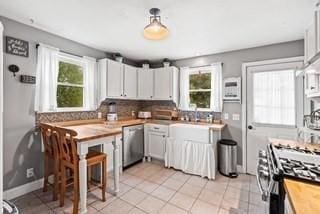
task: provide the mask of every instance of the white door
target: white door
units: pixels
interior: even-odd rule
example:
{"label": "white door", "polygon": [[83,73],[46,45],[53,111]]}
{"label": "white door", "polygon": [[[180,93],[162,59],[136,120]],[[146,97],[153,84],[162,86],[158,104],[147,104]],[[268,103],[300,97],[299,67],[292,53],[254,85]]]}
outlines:
{"label": "white door", "polygon": [[165,149],[165,145],[166,137],[165,133],[150,132],[148,133],[149,139],[148,137],[149,147],[149,156],[153,157],[160,160],[164,160]]}
{"label": "white door", "polygon": [[297,135],[297,125],[301,123],[303,116],[303,79],[296,77],[295,72],[296,68],[302,66],[302,61],[291,62],[271,64],[255,65],[247,67],[246,71],[247,77],[246,81],[247,113],[247,145],[246,158],[247,172],[251,174],[255,174],[259,150],[265,150],[268,143],[268,138],[296,139]]}
{"label": "white door", "polygon": [[154,95],[154,99],[163,100],[171,100],[172,98],[172,83],[173,83],[172,79],[173,73],[173,69],[170,67],[166,67],[162,68],[158,68],[154,70]]}
{"label": "white door", "polygon": [[0,23],[0,211],[2,211],[3,190],[3,46],[2,48],[3,42],[3,26],[1,22]]}
{"label": "white door", "polygon": [[137,98],[137,68],[133,67],[134,66],[125,65],[124,68],[124,92],[123,96],[126,98]]}
{"label": "white door", "polygon": [[107,70],[107,96],[112,98],[113,97],[117,98],[122,97],[123,93],[123,64],[115,61],[109,60],[108,59]]}
{"label": "white door", "polygon": [[143,99],[152,99],[153,97],[153,96],[154,76],[152,75],[154,74],[153,69],[145,69],[141,68],[143,69],[138,69],[138,98]]}

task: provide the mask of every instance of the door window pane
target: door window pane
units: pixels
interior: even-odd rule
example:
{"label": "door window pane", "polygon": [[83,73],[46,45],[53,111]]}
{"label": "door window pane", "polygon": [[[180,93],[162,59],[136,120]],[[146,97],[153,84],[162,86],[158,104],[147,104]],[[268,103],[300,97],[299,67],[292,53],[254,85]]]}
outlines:
{"label": "door window pane", "polygon": [[295,116],[295,79],[294,70],[283,70],[279,71],[271,71],[257,72],[253,73],[253,112],[254,116],[252,122],[265,124],[284,125],[295,126],[296,121]]}

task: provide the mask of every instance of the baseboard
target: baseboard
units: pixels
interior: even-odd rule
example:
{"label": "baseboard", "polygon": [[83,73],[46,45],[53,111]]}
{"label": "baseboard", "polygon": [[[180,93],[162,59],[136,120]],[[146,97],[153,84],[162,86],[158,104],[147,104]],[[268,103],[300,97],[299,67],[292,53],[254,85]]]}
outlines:
{"label": "baseboard", "polygon": [[240,173],[244,173],[243,170],[242,165],[237,165],[237,172]]}
{"label": "baseboard", "polygon": [[11,189],[4,191],[3,196],[4,199],[10,200],[15,198],[26,194],[36,190],[42,188],[43,186],[44,179],[42,178],[40,179],[26,184],[16,187],[15,187]]}

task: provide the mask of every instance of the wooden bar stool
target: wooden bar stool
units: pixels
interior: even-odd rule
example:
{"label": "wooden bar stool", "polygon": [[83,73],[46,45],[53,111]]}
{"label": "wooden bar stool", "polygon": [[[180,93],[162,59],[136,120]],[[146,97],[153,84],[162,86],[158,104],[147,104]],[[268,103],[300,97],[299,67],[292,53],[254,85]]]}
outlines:
{"label": "wooden bar stool", "polygon": [[[69,184],[67,182],[67,177],[66,170],[68,169],[72,170],[73,174],[74,197],[73,206],[73,212],[74,214],[78,213],[79,195],[80,190],[79,183],[79,160],[77,152],[77,143],[74,138],[78,134],[73,130],[61,127],[55,127],[54,130],[53,135],[56,135],[55,139],[58,139],[58,142],[60,154],[61,179],[60,198],[60,206],[64,206],[65,192],[66,194],[66,188]],[[102,168],[102,177],[101,181],[102,195],[102,201],[106,201],[105,194],[106,190],[107,168],[106,170],[107,162],[107,155],[104,153],[93,151],[89,151],[86,158],[87,160],[87,166],[90,167],[96,165],[101,164]]]}
{"label": "wooden bar stool", "polygon": [[[57,143],[53,141],[52,136],[53,127],[47,124],[40,124],[40,128],[42,137],[42,141],[44,146],[45,151],[44,152],[44,179],[43,192],[47,192],[48,188],[48,184],[53,186],[53,199],[54,201],[58,199],[59,183],[59,173],[60,169],[59,162],[59,151]],[[50,174],[52,174],[53,172],[54,179],[53,184],[49,183],[48,178]],[[54,163],[53,164],[53,168],[50,167],[50,162]],[[52,169],[54,170],[49,170]]]}

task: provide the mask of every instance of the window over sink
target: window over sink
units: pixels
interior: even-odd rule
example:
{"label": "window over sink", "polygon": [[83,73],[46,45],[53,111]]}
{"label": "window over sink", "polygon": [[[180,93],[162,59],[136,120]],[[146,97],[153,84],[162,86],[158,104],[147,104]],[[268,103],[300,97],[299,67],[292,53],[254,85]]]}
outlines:
{"label": "window over sink", "polygon": [[199,111],[209,111],[222,112],[222,63],[216,63],[211,65],[198,67],[184,67],[180,69],[180,99],[179,108],[182,110],[194,110],[195,105]]}

